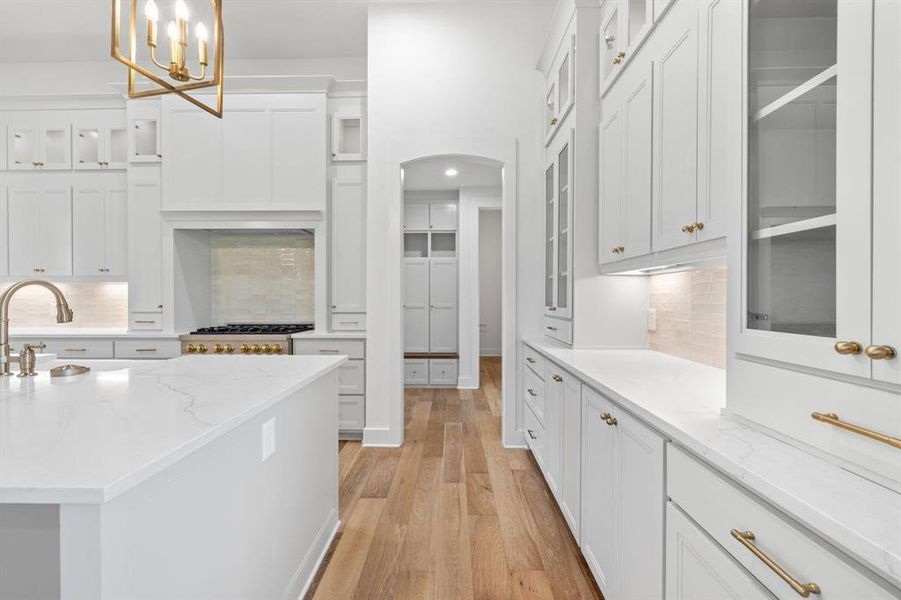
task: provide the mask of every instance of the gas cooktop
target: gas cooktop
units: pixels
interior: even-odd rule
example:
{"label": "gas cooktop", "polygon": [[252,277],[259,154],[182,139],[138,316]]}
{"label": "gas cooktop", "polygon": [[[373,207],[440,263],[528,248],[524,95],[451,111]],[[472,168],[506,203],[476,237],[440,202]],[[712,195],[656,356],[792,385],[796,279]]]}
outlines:
{"label": "gas cooktop", "polygon": [[230,324],[219,326],[201,328],[190,333],[190,335],[287,335],[308,331],[314,329],[314,325],[309,323],[295,323],[291,324]]}

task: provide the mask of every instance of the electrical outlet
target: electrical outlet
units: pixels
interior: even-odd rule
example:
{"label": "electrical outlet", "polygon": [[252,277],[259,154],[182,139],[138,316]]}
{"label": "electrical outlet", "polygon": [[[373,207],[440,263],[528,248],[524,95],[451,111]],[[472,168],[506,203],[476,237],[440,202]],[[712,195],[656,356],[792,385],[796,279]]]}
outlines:
{"label": "electrical outlet", "polygon": [[276,447],[276,438],[275,417],[262,424],[262,461],[264,462],[275,453]]}
{"label": "electrical outlet", "polygon": [[648,309],[647,327],[648,331],[653,332],[657,330],[657,309]]}

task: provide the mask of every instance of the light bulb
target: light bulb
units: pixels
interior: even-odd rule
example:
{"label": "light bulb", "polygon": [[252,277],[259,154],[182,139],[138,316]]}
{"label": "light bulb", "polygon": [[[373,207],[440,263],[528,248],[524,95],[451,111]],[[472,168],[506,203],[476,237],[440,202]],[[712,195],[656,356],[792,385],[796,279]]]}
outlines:
{"label": "light bulb", "polygon": [[448,177],[455,177],[458,173],[457,169],[453,168],[449,168],[445,171],[445,175]]}
{"label": "light bulb", "polygon": [[187,21],[189,16],[187,5],[185,4],[184,0],[177,0],[175,8],[176,18]]}
{"label": "light bulb", "polygon": [[154,22],[158,21],[159,17],[159,11],[157,6],[153,0],[148,0],[145,6],[144,13],[147,20]]}
{"label": "light bulb", "polygon": [[170,20],[167,26],[167,34],[172,41],[177,40],[178,36],[178,29],[176,24],[174,20]]}
{"label": "light bulb", "polygon": [[208,33],[206,28],[204,24],[201,22],[197,24],[195,29],[195,33],[198,40],[205,42],[208,41]]}

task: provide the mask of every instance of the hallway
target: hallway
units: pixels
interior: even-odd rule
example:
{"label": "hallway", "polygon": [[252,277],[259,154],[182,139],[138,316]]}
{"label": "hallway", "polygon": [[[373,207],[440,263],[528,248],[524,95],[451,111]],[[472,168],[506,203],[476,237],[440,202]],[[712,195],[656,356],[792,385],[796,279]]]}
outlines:
{"label": "hallway", "polygon": [[343,527],[308,598],[325,599],[366,598],[440,598],[445,599],[528,598],[602,598],[548,488],[527,450],[503,450],[500,441],[500,358],[482,358],[480,390],[407,389],[405,394],[406,442],[402,448],[363,448],[358,441],[340,445],[340,508]]}

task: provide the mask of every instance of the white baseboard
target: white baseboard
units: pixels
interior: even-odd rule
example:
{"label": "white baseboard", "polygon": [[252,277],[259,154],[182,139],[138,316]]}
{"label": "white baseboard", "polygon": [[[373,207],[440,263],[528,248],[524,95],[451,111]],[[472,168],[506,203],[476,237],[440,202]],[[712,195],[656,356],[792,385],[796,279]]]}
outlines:
{"label": "white baseboard", "polygon": [[296,599],[303,600],[317,574],[340,527],[341,523],[336,509],[333,509],[320,529],[314,541],[292,577],[283,595],[284,600]]}
{"label": "white baseboard", "polygon": [[393,431],[389,428],[379,428],[365,427],[363,434],[363,447],[398,447],[402,446],[402,440],[398,441]]}
{"label": "white baseboard", "polygon": [[498,357],[502,356],[502,348],[481,348],[480,351],[480,356],[485,357]]}

